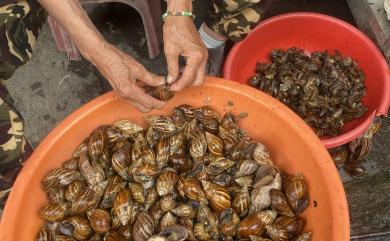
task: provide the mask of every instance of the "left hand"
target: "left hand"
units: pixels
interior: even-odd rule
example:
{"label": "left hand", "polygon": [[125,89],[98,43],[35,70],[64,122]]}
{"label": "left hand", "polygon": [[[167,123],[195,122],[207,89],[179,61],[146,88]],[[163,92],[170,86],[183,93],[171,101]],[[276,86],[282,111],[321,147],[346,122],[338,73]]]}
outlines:
{"label": "left hand", "polygon": [[[168,16],[163,29],[164,45],[164,49],[167,61],[168,69],[168,74],[167,83],[172,84],[171,89],[173,91],[180,91],[188,86],[195,85],[200,85],[204,82],[206,65],[208,52],[199,35],[192,20],[188,17],[182,16]],[[178,80],[179,70],[179,55],[186,57],[186,65],[182,76]]]}

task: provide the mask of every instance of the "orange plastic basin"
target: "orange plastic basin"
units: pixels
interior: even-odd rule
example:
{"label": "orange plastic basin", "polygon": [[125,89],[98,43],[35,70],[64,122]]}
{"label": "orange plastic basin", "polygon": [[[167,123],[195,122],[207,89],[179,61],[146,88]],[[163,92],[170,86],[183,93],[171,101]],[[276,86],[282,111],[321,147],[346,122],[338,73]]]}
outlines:
{"label": "orange plastic basin", "polygon": [[[313,241],[350,241],[350,231],[348,209],[344,190],[337,171],[328,153],[314,133],[301,119],[284,105],[267,95],[253,88],[230,81],[209,78],[203,86],[189,88],[177,94],[166,106],[163,110],[154,111],[150,114],[169,114],[175,106],[186,103],[195,106],[205,105],[205,99],[212,98],[207,104],[212,106],[222,114],[230,110],[236,114],[247,112],[249,116],[240,122],[240,126],[248,132],[254,140],[260,141],[268,146],[277,166],[291,173],[301,172],[308,180],[311,201],[309,207],[303,215],[307,220],[306,230],[314,231]],[[28,161],[17,179],[6,205],[0,225],[0,241],[33,241],[42,223],[37,214],[39,209],[48,202],[45,195],[40,186],[40,180],[47,171],[61,166],[62,162],[69,158],[76,147],[98,126],[112,123],[117,120],[126,118],[145,125],[142,114],[126,102],[118,98],[114,93],[110,92],[90,102],[72,114],[60,124],[44,139]],[[318,203],[315,208],[314,202]]]}

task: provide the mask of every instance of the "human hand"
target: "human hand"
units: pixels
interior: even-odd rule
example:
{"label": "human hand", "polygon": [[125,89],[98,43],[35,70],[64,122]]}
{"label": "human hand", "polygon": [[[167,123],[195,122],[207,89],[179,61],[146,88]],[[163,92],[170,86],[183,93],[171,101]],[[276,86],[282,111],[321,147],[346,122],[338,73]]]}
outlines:
{"label": "human hand", "polygon": [[93,62],[102,74],[110,83],[113,88],[118,94],[118,95],[132,104],[138,109],[143,112],[148,112],[155,108],[160,109],[167,103],[152,97],[144,92],[137,82],[138,81],[150,86],[158,86],[165,83],[165,78],[154,74],[146,70],[144,66],[137,62],[135,59],[111,45],[106,43],[100,53],[98,57],[94,57],[92,62]]}
{"label": "human hand", "polygon": [[[164,49],[167,61],[168,69],[168,75],[167,80],[168,84],[172,84],[171,89],[173,91],[179,91],[190,85],[201,85],[204,80],[208,52],[199,35],[192,20],[188,17],[178,16],[168,16],[163,28],[164,44]],[[179,70],[179,55],[186,57],[186,65],[182,76],[178,80]]]}

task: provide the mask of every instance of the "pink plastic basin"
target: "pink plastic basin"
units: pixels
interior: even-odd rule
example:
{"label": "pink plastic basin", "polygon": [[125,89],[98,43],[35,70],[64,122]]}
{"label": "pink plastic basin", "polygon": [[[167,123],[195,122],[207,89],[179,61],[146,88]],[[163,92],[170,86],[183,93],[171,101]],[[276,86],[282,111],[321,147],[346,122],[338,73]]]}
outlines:
{"label": "pink plastic basin", "polygon": [[344,55],[350,56],[357,60],[360,67],[366,75],[366,83],[367,93],[362,102],[370,109],[362,118],[348,122],[344,127],[341,134],[335,137],[326,137],[320,138],[325,147],[330,148],[350,142],[364,133],[368,128],[372,122],[375,116],[386,115],[388,111],[390,102],[390,78],[388,66],[386,61],[381,53],[372,41],[360,31],[348,23],[332,17],[320,14],[310,13],[293,13],[278,16],[268,19],[257,26],[249,35],[245,40],[235,45],[229,54],[225,63],[223,77],[227,79],[246,84],[251,76],[255,74],[254,70],[257,62],[269,62],[268,53],[275,48],[287,49],[291,47],[296,47],[301,48],[308,52],[327,50],[331,52],[337,49]]}

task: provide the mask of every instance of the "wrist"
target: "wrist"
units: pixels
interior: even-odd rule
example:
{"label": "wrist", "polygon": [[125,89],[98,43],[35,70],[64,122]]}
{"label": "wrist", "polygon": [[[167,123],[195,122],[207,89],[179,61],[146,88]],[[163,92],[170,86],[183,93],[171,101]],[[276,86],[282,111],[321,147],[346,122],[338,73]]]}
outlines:
{"label": "wrist", "polygon": [[188,11],[192,12],[192,0],[167,0],[167,11],[170,12],[175,12]]}
{"label": "wrist", "polygon": [[86,59],[94,65],[97,66],[101,63],[106,59],[105,56],[107,56],[107,51],[109,51],[109,43],[103,39],[99,39],[94,43],[79,49],[81,53],[84,57]]}

